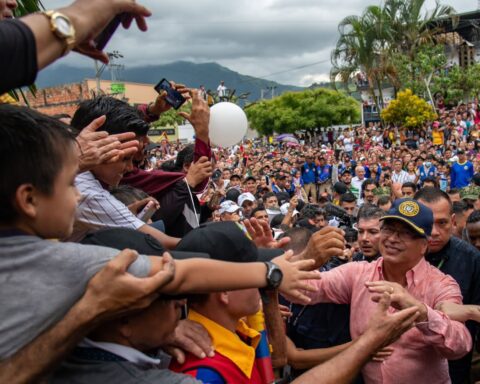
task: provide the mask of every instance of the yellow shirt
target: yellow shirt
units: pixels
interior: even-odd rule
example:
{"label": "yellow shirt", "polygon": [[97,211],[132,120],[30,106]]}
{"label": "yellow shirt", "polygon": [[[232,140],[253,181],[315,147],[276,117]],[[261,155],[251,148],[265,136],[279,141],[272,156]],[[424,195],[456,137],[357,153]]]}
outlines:
{"label": "yellow shirt", "polygon": [[432,133],[432,141],[433,145],[443,145],[443,132],[433,130]]}
{"label": "yellow shirt", "polygon": [[204,326],[207,330],[212,340],[213,347],[216,351],[230,360],[250,379],[255,362],[255,350],[259,342],[261,337],[260,333],[249,327],[244,321],[240,320],[237,326],[237,332],[247,337],[252,340],[252,346],[248,345],[236,334],[195,311],[190,308],[188,316],[188,319],[196,322]]}

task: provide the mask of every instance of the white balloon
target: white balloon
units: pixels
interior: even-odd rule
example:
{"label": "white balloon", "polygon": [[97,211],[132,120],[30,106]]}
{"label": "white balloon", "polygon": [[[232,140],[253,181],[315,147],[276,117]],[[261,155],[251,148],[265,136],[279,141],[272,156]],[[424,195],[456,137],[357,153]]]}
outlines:
{"label": "white balloon", "polygon": [[224,147],[229,147],[234,145],[241,141],[247,132],[248,122],[245,112],[240,107],[233,103],[227,102],[221,102],[214,105],[210,109],[209,136],[213,145]]}

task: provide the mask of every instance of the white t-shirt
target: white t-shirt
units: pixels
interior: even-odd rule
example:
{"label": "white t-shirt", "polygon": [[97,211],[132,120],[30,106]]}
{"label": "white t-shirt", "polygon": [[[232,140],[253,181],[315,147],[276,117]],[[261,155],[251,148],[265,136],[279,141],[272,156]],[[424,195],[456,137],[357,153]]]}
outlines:
{"label": "white t-shirt", "polygon": [[345,152],[352,152],[353,150],[353,138],[345,138],[343,139],[344,147]]}

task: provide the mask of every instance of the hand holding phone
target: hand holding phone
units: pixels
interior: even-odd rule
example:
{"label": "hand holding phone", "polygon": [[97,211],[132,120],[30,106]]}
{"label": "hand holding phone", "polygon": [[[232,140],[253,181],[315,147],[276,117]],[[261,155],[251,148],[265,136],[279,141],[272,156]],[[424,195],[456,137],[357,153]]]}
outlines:
{"label": "hand holding phone", "polygon": [[156,211],[157,210],[156,205],[154,201],[149,201],[142,210],[137,216],[138,218],[144,222],[148,222]]}
{"label": "hand holding phone", "polygon": [[166,92],[165,101],[175,109],[179,109],[185,102],[186,100],[181,93],[172,87],[169,81],[164,78],[153,88],[160,94],[164,91]]}

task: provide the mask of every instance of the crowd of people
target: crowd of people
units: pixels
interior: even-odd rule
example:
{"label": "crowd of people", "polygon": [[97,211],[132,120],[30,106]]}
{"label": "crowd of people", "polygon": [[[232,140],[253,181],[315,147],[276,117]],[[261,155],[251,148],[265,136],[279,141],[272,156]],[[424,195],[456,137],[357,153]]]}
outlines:
{"label": "crowd of people", "polygon": [[[73,116],[46,116],[30,108],[0,102],[0,250],[0,382],[11,383],[50,382],[57,383],[325,383],[470,383],[480,311],[480,178],[477,147],[480,109],[475,101],[450,110],[439,104],[439,119],[414,130],[374,123],[364,126],[322,130],[318,135],[298,137],[296,145],[262,139],[245,141],[231,148],[211,148],[209,136],[209,107],[201,91],[170,82],[191,104],[191,111],[180,114],[194,126],[195,143],[185,144],[163,140],[158,144],[149,143],[149,125],[170,108],[164,92],[147,105],[134,106],[105,94],[81,102]],[[150,11],[131,0],[78,0],[68,7],[12,20],[15,0],[0,0],[1,92],[32,83],[38,71],[73,49],[92,58],[108,60],[92,41],[116,14],[122,14],[125,27],[134,19],[143,31]]]}

